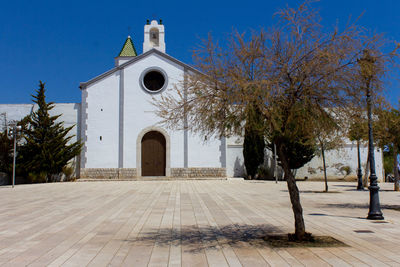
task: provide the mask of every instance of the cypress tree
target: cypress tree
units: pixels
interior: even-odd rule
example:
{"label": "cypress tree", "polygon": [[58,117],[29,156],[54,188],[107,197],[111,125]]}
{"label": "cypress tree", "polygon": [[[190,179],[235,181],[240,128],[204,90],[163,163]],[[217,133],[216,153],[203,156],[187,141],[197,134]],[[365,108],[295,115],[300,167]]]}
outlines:
{"label": "cypress tree", "polygon": [[8,135],[8,130],[6,129],[5,131],[0,133],[0,172],[4,172],[8,174],[10,174],[12,169],[13,145],[13,140]]}
{"label": "cypress tree", "polygon": [[[50,116],[49,111],[55,107],[53,102],[46,103],[45,94],[45,84],[39,81],[39,88],[36,92],[36,95],[32,95],[34,103],[38,106],[37,110],[28,117],[28,126],[23,129],[25,144],[20,148],[19,161],[25,175],[32,174],[42,177],[47,181],[52,181],[52,176],[62,173],[62,168],[68,164],[68,162],[80,153],[82,145],[79,141],[71,143],[69,142],[74,135],[67,135],[74,126],[64,128],[63,123],[57,120],[61,115]],[[37,182],[45,182],[40,180]]]}
{"label": "cypress tree", "polygon": [[245,130],[243,149],[244,162],[247,174],[249,178],[254,178],[257,172],[258,168],[264,161],[264,156],[265,142],[263,132],[263,119],[259,110],[256,105],[250,104],[247,107],[246,117],[247,115]]}

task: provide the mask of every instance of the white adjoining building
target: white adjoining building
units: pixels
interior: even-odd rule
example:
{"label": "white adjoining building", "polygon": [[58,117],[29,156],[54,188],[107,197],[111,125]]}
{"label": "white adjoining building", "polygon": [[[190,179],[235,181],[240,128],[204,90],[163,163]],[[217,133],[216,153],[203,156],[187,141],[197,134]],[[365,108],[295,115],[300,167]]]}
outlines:
{"label": "white adjoining building", "polygon": [[[149,176],[184,177],[239,177],[244,175],[242,140],[238,138],[205,138],[192,133],[188,130],[174,131],[164,128],[159,124],[160,120],[155,113],[156,108],[150,102],[153,97],[157,99],[165,92],[174,92],[173,87],[182,84],[185,73],[198,71],[192,67],[166,54],[165,33],[164,25],[154,20],[144,26],[143,54],[138,55],[132,40],[128,37],[115,61],[114,68],[86,82],[80,84],[82,103],[57,104],[54,113],[63,114],[60,120],[67,118],[68,124],[75,123],[76,136],[83,141],[84,145],[80,158],[77,162],[78,175],[82,178],[125,179]],[[342,177],[337,166],[350,166],[354,177],[357,166],[356,156],[357,150],[354,144],[349,143],[340,150],[328,152],[327,161],[328,166],[335,166],[328,170],[329,177]],[[0,108],[0,113],[6,113],[9,119],[19,119],[30,112],[32,105],[16,105],[2,104]],[[317,156],[307,165],[298,171],[298,177],[321,177],[322,173],[318,169],[321,161]],[[382,152],[376,153],[377,175],[382,180]],[[362,152],[362,162],[365,163],[367,152],[363,147]]]}

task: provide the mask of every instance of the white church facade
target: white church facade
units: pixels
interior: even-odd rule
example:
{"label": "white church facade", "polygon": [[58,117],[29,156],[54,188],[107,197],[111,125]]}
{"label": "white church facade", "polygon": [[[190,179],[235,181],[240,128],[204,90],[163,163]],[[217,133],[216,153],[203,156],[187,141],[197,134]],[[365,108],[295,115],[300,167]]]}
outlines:
{"label": "white church facade", "polygon": [[[163,127],[155,113],[156,107],[150,103],[153,98],[157,99],[167,92],[174,92],[173,87],[182,84],[185,73],[198,71],[192,67],[166,54],[165,33],[164,25],[154,20],[144,26],[143,54],[138,55],[132,40],[128,37],[115,61],[114,68],[88,81],[80,83],[82,98],[81,103],[57,104],[52,112],[56,114],[63,114],[60,118],[67,126],[75,124],[74,133],[84,144],[80,157],[75,160],[78,177],[82,178],[105,179],[139,179],[143,177],[179,177],[183,178],[202,177],[244,177],[245,173],[243,159],[241,138],[207,138],[194,134],[187,130],[174,131]],[[355,144],[349,142],[341,149],[327,152],[328,177],[332,178],[345,177],[340,168],[348,166],[351,171],[350,176],[355,176],[357,165],[357,150]],[[8,114],[8,119],[17,120],[28,114],[34,107],[28,104],[15,105],[1,104],[0,113]],[[322,178],[321,159],[317,157],[297,172],[297,178]],[[382,152],[377,149],[375,153],[376,159],[377,175],[382,181],[383,175]],[[367,158],[367,150],[365,146],[360,153],[364,166]]]}
{"label": "white church facade", "polygon": [[115,68],[79,85],[82,91],[81,136],[84,142],[84,147],[81,158],[81,177],[98,177],[98,175],[121,178],[151,176],[183,177],[187,176],[226,177],[226,148],[225,139],[218,139],[205,141],[187,131],[172,131],[164,128],[158,124],[160,120],[155,114],[155,108],[150,102],[154,96],[157,100],[164,92],[169,92],[181,82],[186,72],[196,70],[165,53],[164,26],[153,20],[150,24],[145,25],[144,34],[143,53],[138,55],[130,37],[126,41],[119,55],[115,60]]}

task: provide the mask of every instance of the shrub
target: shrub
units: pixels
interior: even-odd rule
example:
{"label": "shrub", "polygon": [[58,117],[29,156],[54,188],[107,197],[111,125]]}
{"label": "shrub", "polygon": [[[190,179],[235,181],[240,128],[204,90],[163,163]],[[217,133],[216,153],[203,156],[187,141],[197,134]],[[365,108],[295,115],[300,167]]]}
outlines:
{"label": "shrub", "polygon": [[274,174],[272,169],[268,167],[264,166],[260,166],[258,169],[257,173],[258,175],[258,179],[262,179],[271,180],[274,178]]}
{"label": "shrub", "polygon": [[62,172],[65,176],[65,181],[69,181],[74,180],[73,173],[74,175],[75,170],[73,166],[69,165],[63,167]]}
{"label": "shrub", "polygon": [[343,166],[340,168],[340,172],[344,175],[344,178],[350,174],[351,172],[352,171],[350,166],[346,165],[347,166]]}
{"label": "shrub", "polygon": [[43,183],[47,182],[47,174],[46,172],[34,173],[32,172],[28,174],[28,181],[31,183]]}

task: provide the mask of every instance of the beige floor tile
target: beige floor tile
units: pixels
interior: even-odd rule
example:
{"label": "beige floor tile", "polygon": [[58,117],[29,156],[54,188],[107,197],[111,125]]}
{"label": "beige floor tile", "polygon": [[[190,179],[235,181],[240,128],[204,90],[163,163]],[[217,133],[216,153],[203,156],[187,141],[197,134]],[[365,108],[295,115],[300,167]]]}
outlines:
{"label": "beige floor tile", "polygon": [[268,234],[284,234],[294,231],[294,221],[286,184],[266,181],[239,181],[193,180],[187,181],[166,181],[89,182],[17,185],[14,189],[0,186],[0,266],[203,266],[400,266],[400,238],[400,212],[390,208],[399,206],[400,193],[391,191],[393,184],[381,184],[380,198],[385,218],[384,224],[364,219],[368,212],[369,191],[357,192],[355,183],[330,182],[330,190],[338,193],[327,194],[314,192],[323,189],[323,182],[298,182],[307,230],[314,234],[332,236],[350,246],[346,247],[326,248],[270,248],[261,239]]}

